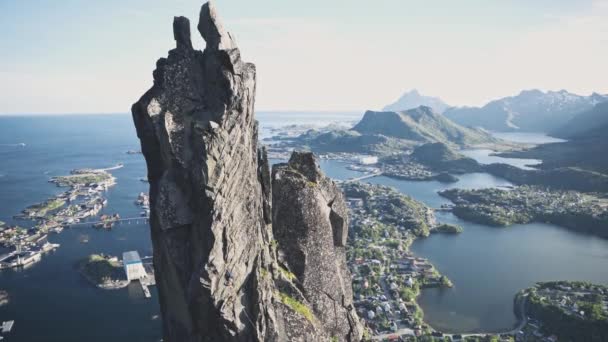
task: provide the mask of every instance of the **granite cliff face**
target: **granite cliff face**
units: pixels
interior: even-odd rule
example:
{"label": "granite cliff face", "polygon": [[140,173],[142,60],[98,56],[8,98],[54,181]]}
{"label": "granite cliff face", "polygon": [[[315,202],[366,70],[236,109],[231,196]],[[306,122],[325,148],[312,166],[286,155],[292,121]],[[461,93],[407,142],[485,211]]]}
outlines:
{"label": "granite cliff face", "polygon": [[332,180],[322,174],[313,154],[293,152],[289,163],[275,165],[272,172],[273,232],[279,246],[279,261],[293,273],[297,279],[303,294],[312,305],[313,312],[327,332],[332,336],[340,337],[352,341],[360,338],[360,330],[356,313],[352,301],[351,275],[346,264],[345,249],[348,231],[348,210],[342,192]]}
{"label": "granite cliff face", "polygon": [[[153,85],[131,109],[148,167],[151,207],[151,234],[154,250],[154,262],[161,308],[165,341],[323,341],[335,337],[342,341],[360,340],[361,330],[352,307],[350,278],[343,278],[342,292],[316,293],[337,284],[335,279],[319,274],[318,279],[306,268],[295,276],[287,270],[295,260],[289,258],[283,266],[278,261],[279,252],[291,247],[275,243],[273,235],[292,228],[284,226],[272,227],[272,218],[286,222],[280,209],[272,209],[272,195],[281,195],[281,189],[271,190],[271,177],[265,151],[257,147],[257,123],[254,119],[254,105],[256,72],[254,65],[242,61],[234,40],[223,28],[212,5],[208,3],[201,8],[198,29],[207,44],[203,52],[193,49],[190,37],[190,23],[185,17],[175,17],[173,25],[176,48],[170,51],[168,57],[158,60]],[[318,232],[313,223],[302,223],[301,233],[316,241],[329,238],[328,248],[335,245],[335,233]],[[344,259],[343,247],[314,252],[308,245],[301,249],[306,261],[320,253],[330,253],[343,267]],[[336,221],[335,211],[345,221],[345,211],[322,209],[317,215],[330,215],[322,218],[312,213],[315,222]],[[318,168],[311,157],[298,166],[306,169]],[[347,226],[343,226],[341,245],[344,246]],[[335,208],[344,205],[336,194]],[[320,189],[333,183],[327,180],[318,185]],[[285,180],[279,186],[289,190],[289,181]],[[343,268],[341,277],[348,276],[347,269]],[[335,186],[324,192],[333,193]]]}

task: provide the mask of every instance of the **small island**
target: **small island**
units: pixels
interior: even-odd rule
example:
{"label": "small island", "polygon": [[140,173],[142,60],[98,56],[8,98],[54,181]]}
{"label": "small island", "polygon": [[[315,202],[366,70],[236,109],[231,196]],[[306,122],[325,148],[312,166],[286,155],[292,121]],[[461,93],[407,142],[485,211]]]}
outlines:
{"label": "small island", "polygon": [[464,230],[461,226],[452,224],[442,223],[432,228],[431,233],[455,234],[458,234],[463,232]]}
{"label": "small island", "polygon": [[129,282],[126,278],[123,268],[117,257],[101,254],[93,254],[77,262],[77,267],[80,273],[92,284],[99,288],[108,290],[119,289],[128,286]]}

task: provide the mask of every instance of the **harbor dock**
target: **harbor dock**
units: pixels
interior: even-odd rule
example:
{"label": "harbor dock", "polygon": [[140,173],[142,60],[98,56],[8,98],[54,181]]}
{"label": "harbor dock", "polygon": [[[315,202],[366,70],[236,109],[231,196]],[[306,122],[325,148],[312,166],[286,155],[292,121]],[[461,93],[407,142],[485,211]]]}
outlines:
{"label": "harbor dock", "polygon": [[10,320],[8,321],[4,321],[2,324],[2,333],[9,333],[12,329],[14,324],[14,320]]}

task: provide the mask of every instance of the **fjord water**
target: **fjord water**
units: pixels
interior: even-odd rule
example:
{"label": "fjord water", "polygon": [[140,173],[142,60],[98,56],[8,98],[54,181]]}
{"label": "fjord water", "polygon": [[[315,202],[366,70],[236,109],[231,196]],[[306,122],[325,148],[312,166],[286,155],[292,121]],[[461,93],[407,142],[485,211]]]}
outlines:
{"label": "fjord water", "polygon": [[[522,225],[501,229],[464,222],[449,214],[439,214],[439,220],[461,224],[466,232],[456,236],[436,235],[416,241],[412,247],[414,253],[428,258],[455,283],[454,289],[423,291],[420,300],[427,319],[434,327],[451,331],[496,331],[510,329],[515,323],[512,307],[513,294],[537,281],[557,279],[581,280],[608,283],[605,265],[608,260],[608,241],[579,234],[551,225],[537,224]],[[6,339],[12,341],[156,341],[161,337],[161,327],[156,289],[152,289],[152,299],[144,299],[140,289],[135,286],[123,290],[107,291],[95,288],[82,279],[73,266],[78,259],[93,253],[105,253],[120,256],[124,251],[137,250],[143,255],[151,255],[151,245],[147,224],[118,226],[110,232],[87,227],[67,229],[60,234],[50,236],[49,241],[62,244],[57,251],[43,257],[42,261],[22,271],[0,271],[0,288],[9,292],[10,304],[0,307],[0,320],[16,320],[15,326]],[[67,174],[73,168],[112,166],[123,162],[124,168],[111,172],[117,179],[117,185],[106,194],[109,202],[105,213],[119,212],[123,217],[137,216],[140,210],[133,203],[140,191],[147,191],[148,185],[138,180],[147,174],[143,156],[126,154],[127,150],[139,150],[139,144],[129,114],[109,115],[0,117],[0,214],[0,220],[24,225],[11,217],[27,206],[41,201],[63,190],[47,182],[51,176]],[[435,193],[449,186],[471,188],[508,186],[509,182],[487,174],[479,173],[460,176],[460,182],[447,185],[437,182],[411,182],[379,177],[368,181],[389,185],[433,207],[449,202]],[[259,113],[263,133],[281,124],[320,124],[355,119],[351,114],[312,113],[308,122],[304,113]],[[344,163],[324,160],[320,164],[327,174],[336,179],[350,178],[360,173],[346,169]],[[86,234],[89,243],[80,242]]]}
{"label": "fjord water", "polygon": [[[49,236],[50,242],[62,244],[58,250],[44,256],[41,261],[23,270],[0,270],[0,288],[9,292],[10,304],[0,307],[0,320],[15,320],[15,327],[6,337],[8,341],[157,341],[160,337],[159,305],[155,291],[151,299],[144,299],[141,289],[133,284],[127,289],[112,291],[97,289],[85,281],[74,268],[76,261],[93,253],[105,253],[121,257],[123,251],[138,250],[142,256],[151,255],[151,244],[147,224],[118,225],[111,231],[97,230],[89,227],[66,229],[60,234]],[[27,226],[27,221],[12,220],[12,216],[31,204],[37,203],[64,190],[48,182],[49,177],[68,174],[71,169],[87,167],[100,168],[122,163],[125,167],[111,172],[117,179],[117,185],[107,192],[108,204],[103,213],[119,213],[123,217],[138,216],[140,211],[133,203],[140,191],[147,191],[148,185],[138,180],[147,175],[142,155],[127,155],[125,151],[140,149],[129,115],[124,115],[12,117],[0,117],[0,221]],[[80,242],[88,238],[88,243]]]}
{"label": "fjord water", "polygon": [[[605,266],[608,261],[608,240],[578,233],[551,224],[533,223],[500,228],[466,222],[447,212],[437,212],[437,221],[461,225],[465,231],[457,235],[434,234],[427,238],[417,239],[411,246],[412,253],[429,259],[440,272],[448,276],[454,283],[454,289],[424,289],[418,301],[425,313],[425,320],[435,328],[445,332],[501,332],[510,330],[517,324],[513,309],[513,298],[518,291],[540,281],[563,280],[581,280],[608,285],[608,273]],[[434,181],[424,182],[398,180],[382,177],[370,179],[370,183],[388,185],[434,208],[450,202],[436,193],[446,188],[481,188],[510,186],[510,182],[485,173],[475,173],[459,176],[459,182],[447,184]]]}

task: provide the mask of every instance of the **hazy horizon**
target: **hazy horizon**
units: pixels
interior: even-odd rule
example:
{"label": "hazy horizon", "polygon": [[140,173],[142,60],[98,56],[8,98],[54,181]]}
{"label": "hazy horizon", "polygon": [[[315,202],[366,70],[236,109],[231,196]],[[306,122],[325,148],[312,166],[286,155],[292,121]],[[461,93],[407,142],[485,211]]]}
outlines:
{"label": "hazy horizon", "polygon": [[[258,72],[257,111],[317,111],[350,112],[379,109],[399,98],[406,91],[417,89],[424,95],[438,97],[452,106],[480,106],[496,98],[515,95],[524,89],[557,90],[565,89],[576,94],[608,93],[608,69],[602,67],[608,56],[608,0],[569,1],[469,1],[463,2],[433,1],[422,5],[413,1],[384,0],[373,5],[364,1],[328,4],[317,0],[280,6],[269,0],[254,3],[244,1],[216,2],[217,7],[226,27],[235,37],[245,60],[256,64]],[[152,72],[156,61],[174,47],[171,25],[172,16],[182,15],[190,17],[194,47],[203,50],[204,44],[196,29],[201,1],[185,0],[169,3],[139,0],[126,3],[115,0],[85,4],[74,0],[58,2],[44,0],[35,5],[26,2],[6,1],[0,3],[0,27],[5,34],[5,48],[0,58],[1,93],[0,112],[4,115],[128,112],[132,103],[152,85]]]}

